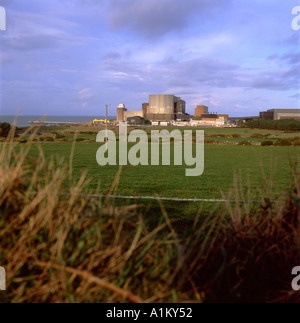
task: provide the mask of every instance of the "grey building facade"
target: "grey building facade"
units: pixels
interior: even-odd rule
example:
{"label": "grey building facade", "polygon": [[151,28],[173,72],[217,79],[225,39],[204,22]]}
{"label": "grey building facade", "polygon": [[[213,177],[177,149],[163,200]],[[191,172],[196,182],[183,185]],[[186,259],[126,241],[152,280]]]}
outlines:
{"label": "grey building facade", "polygon": [[147,118],[152,121],[170,121],[180,119],[186,114],[186,102],[179,97],[172,95],[168,95],[162,94],[164,95],[149,95],[149,113],[147,114]]}
{"label": "grey building facade", "polygon": [[271,109],[266,111],[260,112],[260,117],[261,119],[270,120],[292,119],[294,119],[300,121],[300,109]]}

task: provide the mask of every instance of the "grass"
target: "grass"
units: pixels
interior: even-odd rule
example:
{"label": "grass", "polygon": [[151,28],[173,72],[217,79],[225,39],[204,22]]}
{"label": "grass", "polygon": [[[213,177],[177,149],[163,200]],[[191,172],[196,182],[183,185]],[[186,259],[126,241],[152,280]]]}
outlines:
{"label": "grass", "polygon": [[[217,145],[205,144],[205,170],[203,175],[199,177],[185,177],[185,167],[177,166],[149,166],[125,167],[121,174],[116,194],[135,196],[157,196],[179,198],[221,199],[223,192],[229,191],[232,187],[232,181],[234,174],[238,174],[243,180],[242,186],[244,189],[251,184],[251,198],[255,200],[267,183],[264,178],[269,178],[272,183],[272,198],[275,199],[291,180],[291,175],[289,171],[289,160],[298,160],[300,155],[300,147],[276,147]],[[54,155],[67,161],[70,156],[74,137],[77,132],[77,138],[88,140],[84,142],[76,142],[73,160],[73,177],[78,180],[82,170],[85,170],[90,181],[88,187],[95,190],[99,185],[102,193],[107,191],[119,170],[117,166],[100,167],[96,161],[96,153],[101,144],[94,143],[98,131],[105,127],[43,127],[37,131],[45,134],[57,133],[62,135],[70,142],[65,142],[61,139],[51,142],[42,142],[42,146],[46,159]],[[205,133],[206,139],[232,142],[237,143],[246,139],[252,142],[262,140],[260,139],[250,138],[259,133],[267,140],[289,136],[293,139],[298,133],[287,133],[279,131],[237,128],[206,128]],[[175,208],[173,203],[166,203],[167,210],[173,217],[188,218],[193,218],[200,206],[200,203],[177,203]],[[157,202],[143,200],[144,207],[160,208]],[[33,144],[30,154],[33,158],[38,158],[39,152],[37,146]],[[203,212],[209,212],[214,208],[214,204],[208,202],[203,208]],[[109,127],[117,133],[118,127]],[[151,128],[147,127],[145,130],[150,134]],[[225,138],[227,137],[240,137],[238,138]],[[167,128],[171,131],[175,128]],[[135,128],[130,127],[129,131]]]}
{"label": "grass", "polygon": [[[207,138],[213,137],[214,139],[219,137],[216,135],[221,135],[228,136],[236,134],[240,135],[244,139],[250,139],[255,134],[270,135],[267,137],[274,138],[289,138],[299,136],[299,131],[291,131],[269,130],[261,129],[239,128],[209,128],[187,127],[182,128],[170,127],[164,127],[164,129],[171,131],[175,129],[184,130],[204,130]],[[75,133],[83,134],[88,135],[90,139],[94,139],[98,131],[105,129],[105,126],[89,127],[67,126],[48,126],[46,127],[39,127],[39,132],[44,133],[50,132],[54,133],[55,132],[63,134],[69,136],[70,139],[73,139]],[[162,130],[162,127],[138,127],[130,126],[129,130],[136,129],[142,129],[149,133],[154,129]],[[118,134],[118,127],[113,126],[109,126],[109,129],[114,131]],[[20,128],[21,132],[26,130],[28,128]]]}
{"label": "grass", "polygon": [[[295,147],[255,147],[206,145],[206,153],[210,162],[206,181],[202,183],[204,176],[192,180],[189,185],[185,178],[177,176],[179,170],[160,167],[154,171],[144,167],[126,168],[121,174],[116,168],[104,169],[97,167],[99,174],[90,169],[95,161],[91,153],[96,151],[98,144],[77,143],[74,151],[69,143],[57,143],[37,144],[30,141],[25,144],[17,144],[9,140],[0,146],[0,264],[7,270],[7,291],[0,294],[0,301],[5,302],[161,302],[300,302],[299,293],[291,291],[291,270],[300,262],[300,178],[299,167],[296,162],[299,150]],[[143,174],[148,181],[148,195],[151,188],[149,183],[154,183],[158,192],[166,194],[173,193],[191,194],[203,192],[237,202],[221,204],[204,213],[205,204],[201,204],[195,209],[185,210],[187,215],[177,219],[164,202],[154,207],[150,205],[146,207],[133,201],[120,202],[106,197],[88,199],[80,194],[99,193],[106,184],[105,193],[114,194],[122,189],[136,191],[142,183],[137,176]],[[263,202],[256,204],[247,202],[253,195]],[[224,175],[228,183],[217,178],[216,174]],[[270,203],[276,192],[278,203]],[[102,178],[102,187],[97,187],[98,178]],[[127,184],[130,171],[132,183]],[[248,172],[251,180],[247,181]]]}
{"label": "grass", "polygon": [[[31,145],[22,146],[21,150],[15,150],[14,145],[7,144],[2,147],[0,157],[0,234],[1,238],[0,253],[0,262],[7,269],[8,292],[0,295],[2,302],[80,302],[93,301],[98,302],[109,301],[121,302],[125,301],[142,302],[143,300],[129,291],[133,286],[133,278],[136,277],[135,285],[136,292],[145,297],[164,298],[161,293],[168,295],[166,282],[165,263],[158,257],[159,253],[174,248],[165,242],[169,238],[169,234],[156,240],[155,236],[168,225],[162,224],[152,232],[148,230],[138,212],[138,206],[134,204],[120,208],[112,204],[107,200],[89,200],[82,198],[77,194],[88,192],[87,187],[88,181],[83,173],[78,181],[72,179],[72,170],[60,160],[48,162],[41,149],[38,161],[27,156]],[[157,286],[157,293],[148,292],[150,280],[162,281]],[[140,285],[139,274],[146,280],[145,272],[149,273],[148,284]],[[156,272],[149,270],[152,265],[156,268]],[[65,181],[69,181],[69,187],[65,188]]]}
{"label": "grass", "polygon": [[[278,190],[282,190],[291,179],[291,175],[287,170],[289,166],[289,158],[294,160],[300,157],[300,148],[296,147],[217,146],[219,145],[205,145],[205,170],[203,175],[199,177],[185,177],[185,166],[144,166],[128,167],[123,170],[120,180],[118,190],[118,194],[131,195],[156,195],[170,197],[203,198],[220,198],[222,191],[228,191],[232,186],[232,180],[234,173],[240,173],[245,180],[245,185],[248,185],[248,178],[253,186],[259,186],[263,179],[263,172],[267,173],[268,177],[273,176],[273,181]],[[81,170],[86,170],[91,181],[89,185],[92,188],[96,188],[99,180],[101,181],[101,186],[104,191],[108,189],[118,170],[118,166],[110,166],[100,167],[96,161],[96,153],[101,144],[94,143],[76,143],[73,162],[74,172],[75,178],[78,178]],[[72,143],[43,143],[42,145],[46,158],[55,155],[68,159],[70,155]],[[38,157],[38,152],[37,148],[33,148],[30,154],[34,157]]]}

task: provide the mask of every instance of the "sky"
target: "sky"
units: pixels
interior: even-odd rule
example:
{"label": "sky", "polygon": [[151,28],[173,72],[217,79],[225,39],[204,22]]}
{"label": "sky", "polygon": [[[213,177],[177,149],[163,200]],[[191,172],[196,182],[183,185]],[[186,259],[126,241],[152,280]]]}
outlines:
{"label": "sky", "polygon": [[105,115],[105,105],[110,103],[109,116],[116,116],[116,107],[122,102],[130,110],[141,110],[142,103],[149,102],[149,94],[175,94],[187,102],[187,112],[193,115],[196,105],[207,105],[210,112],[227,113],[231,116],[253,116],[264,110],[276,108],[300,108],[299,82],[300,78],[300,32],[292,29],[292,9],[300,4],[300,0],[107,0],[0,0],[0,5],[6,9],[7,31],[0,31],[0,115],[15,115],[20,107],[20,115],[65,115],[84,116]]}

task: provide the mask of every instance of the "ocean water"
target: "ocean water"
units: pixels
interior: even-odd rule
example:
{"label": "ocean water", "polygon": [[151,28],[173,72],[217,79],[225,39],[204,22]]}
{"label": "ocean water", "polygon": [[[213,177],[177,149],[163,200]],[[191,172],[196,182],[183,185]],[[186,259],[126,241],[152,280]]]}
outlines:
{"label": "ocean water", "polygon": [[[45,116],[19,116],[17,119],[17,127],[25,127],[29,126],[29,121],[36,121],[38,120],[56,122],[71,122],[78,123],[91,122],[95,119],[105,119],[105,116]],[[0,115],[0,123],[3,122],[7,122],[11,124],[13,123],[16,118],[15,116],[6,116]],[[110,119],[116,119],[116,117],[107,117]]]}

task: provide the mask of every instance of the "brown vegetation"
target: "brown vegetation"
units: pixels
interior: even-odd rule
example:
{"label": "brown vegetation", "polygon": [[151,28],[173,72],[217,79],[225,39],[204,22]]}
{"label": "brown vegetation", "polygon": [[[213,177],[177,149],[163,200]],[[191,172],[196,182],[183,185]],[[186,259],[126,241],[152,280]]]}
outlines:
{"label": "brown vegetation", "polygon": [[[249,193],[239,186],[240,181],[235,180],[235,189],[224,196],[228,202],[220,206],[209,216],[203,218],[200,210],[194,222],[182,226],[180,222],[175,225],[161,203],[161,214],[152,214],[150,209],[147,214],[162,220],[154,227],[148,223],[137,204],[118,205],[116,201],[106,198],[86,198],[83,193],[97,193],[88,191],[88,180],[84,173],[76,183],[72,176],[72,154],[69,162],[62,160],[46,160],[41,148],[39,159],[29,158],[29,152],[32,140],[16,149],[11,136],[6,143],[0,146],[0,263],[7,271],[7,291],[0,294],[0,301],[5,302],[181,302],[187,301],[205,302],[250,302],[254,301],[269,302],[293,302],[300,301],[299,293],[291,291],[291,269],[299,264],[300,254],[300,176],[296,165],[292,166],[294,181],[274,204],[265,186],[261,188],[261,203],[251,203]],[[119,173],[107,194],[114,194],[119,178]]]}

